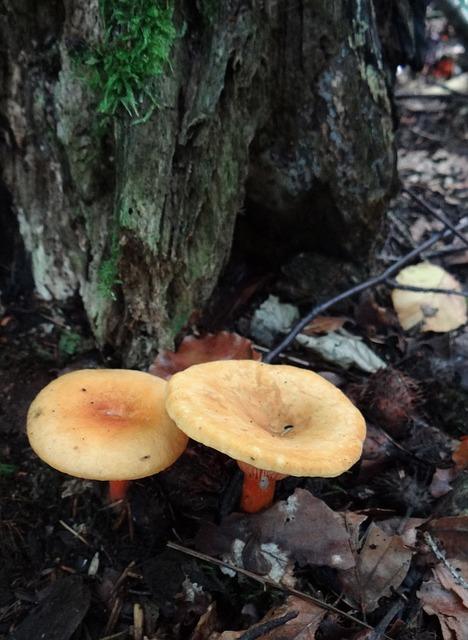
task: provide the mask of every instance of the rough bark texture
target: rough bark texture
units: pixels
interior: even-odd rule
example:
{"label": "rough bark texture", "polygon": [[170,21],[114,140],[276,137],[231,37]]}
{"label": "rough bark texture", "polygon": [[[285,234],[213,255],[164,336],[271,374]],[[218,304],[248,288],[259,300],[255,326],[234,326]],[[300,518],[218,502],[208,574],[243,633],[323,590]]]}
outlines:
{"label": "rough bark texture", "polygon": [[[146,362],[158,346],[168,346],[189,317],[209,297],[230,251],[235,220],[247,196],[248,214],[274,234],[283,235],[286,221],[293,243],[343,251],[353,256],[370,242],[395,181],[391,106],[372,0],[307,1],[228,0],[217,10],[207,11],[213,3],[178,0],[174,20],[184,35],[176,40],[171,56],[171,69],[156,81],[160,106],[145,123],[134,125],[123,114],[114,119],[112,130],[103,135],[96,130],[96,97],[81,78],[72,57],[77,47],[90,47],[100,38],[98,0],[52,0],[46,4],[30,0],[4,0],[0,18],[0,123],[2,130],[3,179],[10,190],[27,250],[31,253],[36,290],[43,298],[62,300],[79,292],[97,339],[120,348],[128,365]],[[102,290],[102,264],[111,259],[117,269],[114,300]]]}

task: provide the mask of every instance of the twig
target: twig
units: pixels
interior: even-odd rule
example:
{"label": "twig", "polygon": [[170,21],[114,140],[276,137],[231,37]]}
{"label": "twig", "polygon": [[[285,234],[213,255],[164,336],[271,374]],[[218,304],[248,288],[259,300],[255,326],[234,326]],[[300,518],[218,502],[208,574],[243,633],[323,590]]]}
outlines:
{"label": "twig", "polygon": [[384,637],[386,631],[388,627],[391,622],[400,612],[404,607],[404,603],[397,601],[392,606],[385,615],[379,622],[366,640],[379,640]]}
{"label": "twig", "polygon": [[439,250],[428,253],[424,257],[429,260],[433,258],[439,258],[439,257],[443,258],[450,255],[458,253],[463,253],[467,251],[466,247],[455,246],[457,245],[452,245],[443,248]]}
{"label": "twig", "polygon": [[[306,325],[310,323],[313,319],[334,305],[353,296],[379,284],[383,283],[424,251],[429,248],[446,235],[450,235],[452,232],[444,230],[434,234],[427,240],[416,247],[411,251],[385,270],[379,275],[372,277],[365,281],[312,308],[309,313],[296,324],[279,344],[274,348],[264,357],[263,361],[267,363],[273,362],[278,356],[283,351],[289,346]],[[457,231],[468,227],[468,220],[456,226]]]}
{"label": "twig", "polygon": [[[273,588],[297,597],[302,600],[313,603],[315,605],[344,617],[361,626],[367,629],[373,630],[373,627],[356,617],[343,611],[338,608],[310,595],[292,588],[287,587],[267,577],[259,575],[253,572],[202,553],[169,541],[167,547],[175,550],[195,558],[218,566],[226,568],[236,573],[243,575],[264,585],[267,585]],[[391,640],[388,636],[384,635],[386,639]]]}
{"label": "twig", "polygon": [[413,190],[409,188],[403,187],[402,192],[405,193],[416,202],[428,213],[444,224],[447,228],[451,230],[454,235],[461,239],[464,245],[468,248],[468,241],[463,234],[461,234],[453,224],[445,216],[435,209],[416,194]]}
{"label": "twig", "polygon": [[101,637],[100,640],[123,640],[127,638],[128,638],[128,630],[126,630],[110,635],[106,635],[105,637]]}
{"label": "twig", "polygon": [[456,583],[463,587],[463,588],[468,589],[468,583],[458,571],[452,565],[446,557],[445,551],[442,549],[440,547],[437,540],[432,537],[430,533],[426,531],[423,535],[424,539],[436,557],[448,570],[454,579]]}
{"label": "twig", "polygon": [[468,291],[464,290],[459,291],[454,289],[434,288],[419,287],[415,286],[399,284],[396,280],[388,279],[384,282],[389,286],[396,289],[425,293],[437,293],[451,295],[455,295],[464,297],[468,297]]}
{"label": "twig", "polygon": [[259,638],[272,630],[281,626],[298,616],[298,612],[294,611],[291,611],[280,617],[258,624],[239,636],[238,640],[255,640]]}
{"label": "twig", "polygon": [[[286,353],[279,353],[279,357],[289,362],[302,366],[311,367],[311,362],[304,359],[293,356]],[[268,348],[262,346],[255,343],[251,346],[256,350],[262,353],[268,353]]]}
{"label": "twig", "polygon": [[62,526],[84,544],[89,547],[91,547],[90,543],[82,536],[78,533],[75,530],[62,520],[59,520],[59,524]]}

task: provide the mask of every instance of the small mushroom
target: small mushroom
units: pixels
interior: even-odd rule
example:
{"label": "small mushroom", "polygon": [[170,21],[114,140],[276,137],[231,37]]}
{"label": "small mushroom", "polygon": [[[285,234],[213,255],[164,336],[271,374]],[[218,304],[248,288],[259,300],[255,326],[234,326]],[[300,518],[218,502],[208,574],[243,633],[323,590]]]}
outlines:
{"label": "small mushroom", "polygon": [[130,480],[149,476],[170,466],[182,453],[186,447],[187,438],[176,426],[166,413],[164,405],[165,381],[149,374],[131,370],[103,369],[78,370],[61,376],[42,389],[29,408],[27,420],[27,433],[31,446],[38,456],[52,467],[73,476],[95,480],[110,480],[109,497],[112,502],[124,498]]}
{"label": "small mushroom", "polygon": [[212,362],[196,365],[174,375],[168,383],[166,395],[166,409],[179,428],[195,440],[235,458],[245,475],[241,506],[245,511],[254,512],[271,505],[276,479],[287,476],[335,477],[346,471],[360,458],[366,430],[363,416],[344,394],[333,385],[317,374],[292,366],[264,364],[250,360]]}

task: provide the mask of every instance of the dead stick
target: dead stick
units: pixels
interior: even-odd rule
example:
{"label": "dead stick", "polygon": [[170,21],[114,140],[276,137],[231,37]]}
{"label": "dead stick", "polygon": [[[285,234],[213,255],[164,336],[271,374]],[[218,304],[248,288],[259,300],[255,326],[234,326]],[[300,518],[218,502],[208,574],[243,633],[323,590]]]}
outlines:
{"label": "dead stick", "polygon": [[282,616],[256,625],[238,637],[238,640],[255,640],[268,633],[272,630],[281,626],[298,616],[298,612],[292,611]]}
{"label": "dead stick", "polygon": [[415,193],[412,189],[404,187],[402,190],[402,192],[407,194],[412,199],[423,209],[434,217],[452,231],[452,233],[460,239],[467,248],[468,246],[468,241],[463,234],[459,232],[455,226],[446,217],[420,197]]}
{"label": "dead stick", "polygon": [[[399,271],[404,266],[410,262],[424,251],[429,248],[442,238],[451,234],[451,231],[444,230],[433,235],[427,240],[419,245],[392,265],[379,275],[371,278],[343,292],[323,303],[313,307],[309,313],[296,324],[279,344],[274,348],[264,357],[263,362],[272,363],[278,356],[283,351],[288,347],[302,330],[306,326],[316,317],[336,304],[366,290],[379,284],[383,284],[389,278]],[[463,222],[455,228],[458,231],[468,226],[468,222]]]}
{"label": "dead stick", "polygon": [[468,297],[468,291],[464,290],[459,291],[454,289],[434,288],[420,287],[408,285],[404,285],[400,284],[396,281],[391,279],[387,279],[384,283],[391,287],[397,289],[408,291],[424,293],[435,293],[460,296],[464,297]]}

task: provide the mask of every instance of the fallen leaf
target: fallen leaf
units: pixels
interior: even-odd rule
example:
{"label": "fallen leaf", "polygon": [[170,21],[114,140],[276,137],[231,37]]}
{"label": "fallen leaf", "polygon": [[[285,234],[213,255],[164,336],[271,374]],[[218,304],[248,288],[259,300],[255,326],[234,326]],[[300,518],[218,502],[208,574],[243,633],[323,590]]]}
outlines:
{"label": "fallen leaf", "polygon": [[392,589],[397,589],[406,577],[414,550],[408,547],[400,535],[390,535],[386,533],[376,524],[372,523],[369,528],[363,545],[358,555],[355,567],[345,571],[339,571],[338,579],[347,598],[356,605],[360,605],[363,611],[370,612],[377,608],[380,597],[392,595]]}
{"label": "fallen leaf", "polygon": [[393,310],[388,309],[378,304],[372,291],[367,290],[362,293],[360,297],[354,314],[357,324],[365,329],[367,335],[375,335],[379,329],[393,327],[397,326],[397,321]]}
{"label": "fallen leaf", "polygon": [[442,230],[444,226],[443,223],[437,220],[429,220],[425,217],[421,216],[411,225],[410,230],[410,234],[415,243],[418,244],[420,243],[424,235],[428,232],[433,233],[434,231],[438,231]]}
{"label": "fallen leaf", "polygon": [[[297,613],[297,616],[278,627],[269,631],[262,633],[261,638],[265,640],[314,640],[316,636],[316,632],[327,611],[311,602],[307,602],[294,596],[287,597],[286,603],[270,611],[266,615],[260,622],[249,629],[253,631],[265,623],[282,617],[291,612]],[[241,631],[226,631],[217,636],[220,640],[236,640],[242,636],[247,630]]]}
{"label": "fallen leaf", "polygon": [[344,326],[345,322],[350,321],[350,318],[343,316],[331,317],[333,316],[318,316],[303,329],[302,333],[306,335],[311,335],[323,333],[327,333],[338,330]]}
{"label": "fallen leaf", "polygon": [[201,551],[222,556],[228,562],[263,575],[267,575],[278,583],[291,578],[293,565],[296,561],[300,566],[311,565],[327,566],[337,569],[348,569],[354,566],[355,562],[350,543],[353,525],[355,529],[367,517],[355,514],[348,518],[346,514],[336,513],[323,502],[305,490],[297,488],[293,495],[260,513],[251,515],[232,514],[225,518],[219,526],[208,524],[202,527],[195,541],[196,547]]}
{"label": "fallen leaf", "polygon": [[[463,296],[435,293],[409,291],[394,289],[392,293],[392,300],[401,326],[406,330],[421,324],[421,331],[447,332],[455,329],[466,323],[467,319],[466,301]],[[461,291],[461,287],[458,281],[441,267],[424,262],[406,268],[400,271],[396,279],[399,284],[409,286],[424,288],[438,288]]]}
{"label": "fallen leaf", "polygon": [[397,452],[396,447],[381,429],[367,422],[367,427],[366,438],[364,442],[362,458],[359,466],[358,481],[360,483],[366,482],[377,473],[383,471],[394,458]]}
{"label": "fallen leaf", "polygon": [[331,332],[324,336],[318,337],[299,334],[296,338],[297,342],[309,349],[317,353],[325,360],[346,368],[354,366],[368,373],[373,373],[380,369],[387,367],[387,364],[368,347],[359,336],[355,336],[343,329],[338,332]]}
{"label": "fallen leaf", "polygon": [[468,435],[466,435],[461,437],[459,445],[457,449],[453,454],[452,458],[458,470],[463,470],[468,468]]}
{"label": "fallen leaf", "polygon": [[235,333],[225,331],[215,334],[209,334],[201,338],[190,336],[185,337],[177,351],[161,350],[154,362],[149,368],[149,373],[167,380],[174,374],[196,364],[212,361],[238,359],[248,359],[261,360],[261,354],[254,350],[251,341]]}
{"label": "fallen leaf", "polygon": [[434,498],[438,498],[449,493],[453,489],[450,483],[457,477],[457,470],[452,466],[451,468],[436,468],[429,487],[429,492]]}
{"label": "fallen leaf", "polygon": [[219,623],[217,613],[216,602],[212,602],[208,607],[206,611],[199,619],[195,628],[190,636],[190,640],[206,640],[212,636],[214,630]]}
{"label": "fallen leaf", "polygon": [[299,318],[299,311],[297,307],[293,305],[280,302],[278,296],[270,295],[255,312],[251,322],[250,328],[252,336],[262,344],[270,346],[278,335],[282,333],[286,333]]}
{"label": "fallen leaf", "polygon": [[430,532],[442,546],[446,553],[448,558],[454,558],[458,557],[468,561],[468,516],[464,515],[462,516],[449,516],[432,520],[428,527]]}
{"label": "fallen leaf", "polygon": [[455,591],[442,587],[434,571],[434,578],[427,581],[422,584],[420,589],[417,593],[425,612],[430,615],[436,615],[440,624],[444,640],[466,640],[468,637],[468,610],[460,597]]}

